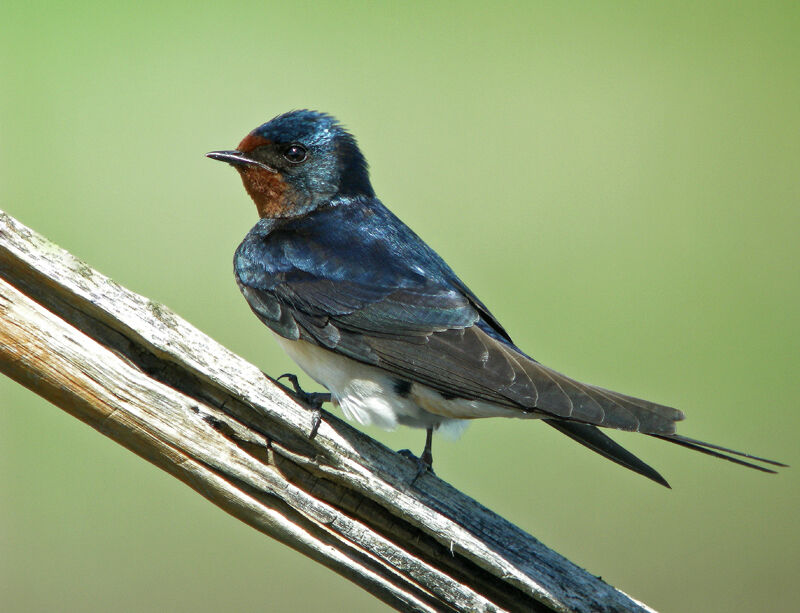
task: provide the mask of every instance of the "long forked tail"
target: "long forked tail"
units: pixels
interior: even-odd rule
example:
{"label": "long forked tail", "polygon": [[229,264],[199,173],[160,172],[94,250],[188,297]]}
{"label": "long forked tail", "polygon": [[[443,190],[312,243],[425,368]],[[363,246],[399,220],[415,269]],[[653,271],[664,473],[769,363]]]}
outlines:
{"label": "long forked tail", "polygon": [[[614,441],[595,426],[581,423],[550,419],[543,419],[546,423],[588,448],[613,461],[666,487],[670,487],[666,480],[654,469]],[[648,434],[651,436],[747,467],[767,473],[774,473],[777,471],[739,458],[743,458],[779,467],[786,467],[786,464],[723,447],[674,434]]]}
{"label": "long forked tail", "polygon": [[754,461],[778,467],[788,467],[788,465],[783,463],[738,451],[732,449],[686,437],[676,434],[648,434],[650,436],[692,449],[700,452],[760,471],[768,473],[776,473],[776,471],[760,465],[745,461],[739,458],[747,458]]}
{"label": "long forked tail", "polygon": [[547,424],[592,450],[609,459],[668,488],[670,487],[666,480],[654,469],[614,441],[595,426],[581,423],[551,419],[543,419]]}

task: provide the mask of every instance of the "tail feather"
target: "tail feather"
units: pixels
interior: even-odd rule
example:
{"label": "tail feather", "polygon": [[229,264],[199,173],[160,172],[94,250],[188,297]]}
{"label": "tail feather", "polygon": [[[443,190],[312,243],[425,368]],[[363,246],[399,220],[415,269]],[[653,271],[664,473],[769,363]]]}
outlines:
{"label": "tail feather", "polygon": [[676,444],[702,453],[757,470],[768,473],[776,473],[776,471],[732,456],[738,456],[779,467],[786,467],[787,465],[782,463],[709,443],[674,434],[665,435],[661,434],[648,434],[650,436]]}
{"label": "tail feather", "polygon": [[780,467],[788,467],[788,465],[780,462],[768,459],[743,452],[738,451],[728,448],[683,436],[676,434],[669,435],[664,435],[669,439],[674,439],[684,441],[684,442],[724,452],[743,457]]}
{"label": "tail feather", "polygon": [[670,489],[668,482],[654,469],[614,441],[595,426],[581,423],[549,419],[543,419],[547,424],[592,450],[622,466],[648,478]]}
{"label": "tail feather", "polygon": [[[543,419],[546,423],[581,444],[618,464],[669,488],[669,484],[657,471],[607,436],[596,426],[583,423],[553,419]],[[767,473],[777,473],[772,469],[740,459],[744,458],[778,467],[788,467],[783,463],[713,444],[675,434],[659,434],[647,433],[650,436],[740,465]]]}

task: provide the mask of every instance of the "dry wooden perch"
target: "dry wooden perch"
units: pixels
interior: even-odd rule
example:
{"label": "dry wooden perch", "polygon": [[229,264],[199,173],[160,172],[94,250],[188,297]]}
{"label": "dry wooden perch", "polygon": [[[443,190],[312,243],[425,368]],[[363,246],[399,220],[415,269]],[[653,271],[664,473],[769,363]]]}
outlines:
{"label": "dry wooden perch", "polygon": [[317,437],[308,438],[312,414],[256,368],[224,348],[161,305],[126,290],[0,211],[0,370],[27,387],[179,479],[230,514],[340,573],[392,606],[403,611],[653,611],[580,568],[431,474],[410,485],[416,465],[326,412]]}

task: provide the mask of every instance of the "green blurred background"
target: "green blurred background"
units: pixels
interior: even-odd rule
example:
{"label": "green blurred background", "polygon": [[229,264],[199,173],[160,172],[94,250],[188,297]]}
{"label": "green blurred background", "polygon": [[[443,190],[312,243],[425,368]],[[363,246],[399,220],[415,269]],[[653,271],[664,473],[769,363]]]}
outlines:
{"label": "green blurred background", "polygon": [[[547,364],[583,380],[680,407],[689,415],[680,432],[798,464],[799,380],[800,10],[798,3],[519,3],[245,3],[141,2],[113,7],[106,3],[5,3],[0,4],[0,207],[127,287],[164,303],[208,334],[273,374],[295,369],[241,299],[230,274],[232,253],[257,216],[235,173],[202,157],[207,150],[233,147],[246,132],[280,112],[305,107],[329,111],[351,127],[371,163],[374,186],[385,203],[435,247],[495,313],[522,347]],[[0,380],[0,608],[4,611],[382,611],[386,607],[345,580],[234,520],[173,479],[5,377]],[[662,471],[675,488],[670,492],[604,460],[539,424],[491,419],[473,424],[459,443],[436,442],[437,474],[597,575],[662,611],[795,611],[800,597],[800,467],[770,477],[632,434],[615,437]],[[422,431],[369,432],[392,447],[422,449]]]}

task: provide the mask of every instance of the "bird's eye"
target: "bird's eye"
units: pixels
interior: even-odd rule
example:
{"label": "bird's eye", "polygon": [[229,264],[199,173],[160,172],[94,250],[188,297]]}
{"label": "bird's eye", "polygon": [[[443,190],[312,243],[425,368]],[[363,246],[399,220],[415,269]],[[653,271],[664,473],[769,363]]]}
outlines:
{"label": "bird's eye", "polygon": [[291,144],[284,150],[283,155],[286,160],[292,163],[297,164],[304,162],[307,159],[308,155],[307,149],[303,146],[299,144]]}

